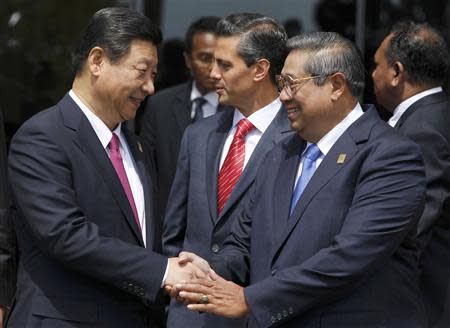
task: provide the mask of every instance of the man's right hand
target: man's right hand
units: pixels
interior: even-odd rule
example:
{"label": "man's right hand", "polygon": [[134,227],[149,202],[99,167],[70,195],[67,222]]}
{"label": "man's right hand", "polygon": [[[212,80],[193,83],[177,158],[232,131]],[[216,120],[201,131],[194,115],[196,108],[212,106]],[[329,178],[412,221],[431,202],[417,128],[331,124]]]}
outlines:
{"label": "man's right hand", "polygon": [[205,278],[209,272],[209,268],[204,272],[201,268],[197,267],[193,262],[187,261],[183,262],[177,257],[169,258],[168,263],[168,269],[167,276],[165,282],[165,286],[173,286],[174,284],[182,282],[182,281],[187,282],[193,279],[198,278]]}

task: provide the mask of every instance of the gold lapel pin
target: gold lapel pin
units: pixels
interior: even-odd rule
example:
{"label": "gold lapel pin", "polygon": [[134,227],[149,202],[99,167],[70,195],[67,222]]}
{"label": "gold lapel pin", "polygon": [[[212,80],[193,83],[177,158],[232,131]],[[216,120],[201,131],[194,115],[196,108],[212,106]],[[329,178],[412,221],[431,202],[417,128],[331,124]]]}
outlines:
{"label": "gold lapel pin", "polygon": [[139,150],[142,154],[143,151],[141,143],[138,141],[137,144]]}
{"label": "gold lapel pin", "polygon": [[337,164],[343,164],[345,162],[346,158],[346,154],[341,153],[338,157],[337,162]]}

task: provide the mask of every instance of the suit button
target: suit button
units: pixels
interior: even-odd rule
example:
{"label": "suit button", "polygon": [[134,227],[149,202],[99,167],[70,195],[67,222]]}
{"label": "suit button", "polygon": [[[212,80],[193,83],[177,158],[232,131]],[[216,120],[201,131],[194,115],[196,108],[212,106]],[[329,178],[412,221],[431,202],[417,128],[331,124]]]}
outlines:
{"label": "suit button", "polygon": [[288,317],[288,314],[286,310],[283,310],[283,317],[286,318]]}
{"label": "suit button", "polygon": [[289,314],[293,314],[294,312],[293,308],[291,307],[290,306],[288,310]]}
{"label": "suit button", "polygon": [[274,323],[278,320],[274,317],[276,316],[271,316],[271,322]]}
{"label": "suit button", "polygon": [[218,253],[220,249],[219,245],[217,244],[213,244],[211,250],[213,253]]}
{"label": "suit button", "polygon": [[282,319],[282,314],[280,313],[278,313],[277,316],[278,321],[281,321]]}

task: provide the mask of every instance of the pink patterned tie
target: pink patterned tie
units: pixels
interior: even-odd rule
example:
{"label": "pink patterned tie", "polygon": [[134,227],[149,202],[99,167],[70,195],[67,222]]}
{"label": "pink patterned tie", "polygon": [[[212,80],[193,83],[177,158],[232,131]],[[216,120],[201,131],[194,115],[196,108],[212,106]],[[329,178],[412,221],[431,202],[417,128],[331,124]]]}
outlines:
{"label": "pink patterned tie", "polygon": [[113,132],[112,138],[109,144],[109,153],[111,161],[121,182],[123,188],[125,192],[133,212],[136,223],[140,231],[141,228],[138,215],[137,210],[131,189],[127,176],[123,163],[122,157],[119,150],[120,141],[117,135]]}
{"label": "pink patterned tie", "polygon": [[245,156],[245,137],[254,127],[251,122],[244,118],[239,121],[238,125],[229,150],[221,169],[219,173],[218,182],[218,214],[220,214],[234,187],[239,179],[242,172]]}

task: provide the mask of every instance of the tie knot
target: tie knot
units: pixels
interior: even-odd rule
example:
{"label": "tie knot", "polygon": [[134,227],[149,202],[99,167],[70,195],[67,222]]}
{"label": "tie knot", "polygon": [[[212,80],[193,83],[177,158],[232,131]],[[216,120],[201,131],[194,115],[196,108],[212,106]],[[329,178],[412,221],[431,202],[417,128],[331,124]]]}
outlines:
{"label": "tie knot", "polygon": [[316,144],[310,144],[306,150],[304,154],[304,156],[312,161],[316,161],[321,155],[322,154],[320,150]]}
{"label": "tie knot", "polygon": [[207,102],[205,98],[201,97],[198,97],[193,100],[195,106],[197,107],[201,107]]}
{"label": "tie knot", "polygon": [[238,122],[237,129],[235,135],[235,137],[240,138],[242,138],[246,136],[249,132],[255,128],[254,126],[250,121],[245,118],[243,118]]}
{"label": "tie knot", "polygon": [[118,136],[114,133],[113,132],[111,140],[109,144],[110,151],[111,150],[116,151],[120,150],[119,149],[120,142]]}

